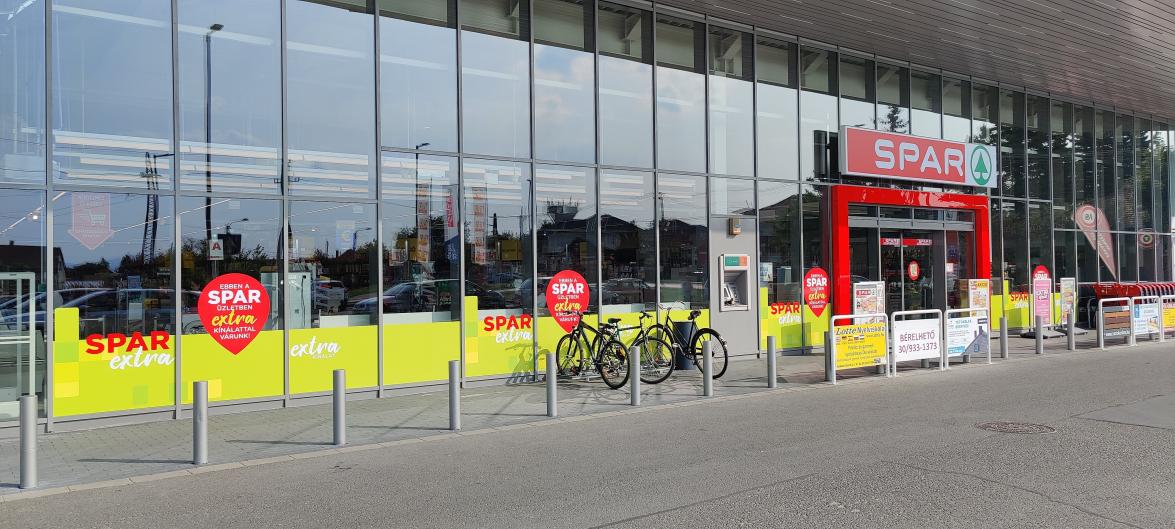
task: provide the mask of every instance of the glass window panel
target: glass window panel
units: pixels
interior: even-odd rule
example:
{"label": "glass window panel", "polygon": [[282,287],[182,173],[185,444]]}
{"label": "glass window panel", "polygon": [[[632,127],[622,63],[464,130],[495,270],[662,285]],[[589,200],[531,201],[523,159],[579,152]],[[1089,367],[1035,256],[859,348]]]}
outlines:
{"label": "glass window panel", "polygon": [[972,109],[972,132],[970,142],[995,146],[998,142],[998,116],[1000,101],[999,90],[995,87],[976,84],[973,88]]}
{"label": "glass window panel", "polygon": [[602,268],[601,289],[602,314],[629,314],[647,310],[656,310],[656,252],[654,178],[651,173],[610,170],[602,170],[600,177],[600,193]]}
{"label": "glass window panel", "polygon": [[1117,234],[1120,260],[1119,267],[1119,280],[1123,282],[1134,282],[1138,280],[1138,255],[1136,243],[1136,237],[1133,233],[1125,234]]}
{"label": "glass window panel", "polygon": [[287,61],[287,123],[289,158],[287,176],[291,194],[368,197],[374,194],[375,100],[374,88],[373,21],[371,13],[301,1],[287,3],[286,13]]}
{"label": "glass window panel", "polygon": [[1048,268],[1055,278],[1061,277],[1054,268],[1053,262],[1053,225],[1050,209],[1047,204],[1028,202],[1029,224],[1030,258],[1029,265],[1032,270],[1038,265],[1042,265]]}
{"label": "glass window panel", "polygon": [[1052,116],[1050,120],[1051,130],[1050,152],[1051,164],[1052,193],[1054,212],[1053,217],[1056,228],[1073,228],[1074,192],[1076,181],[1074,162],[1075,143],[1073,106],[1068,103],[1053,101],[1051,108]]}
{"label": "glass window panel", "polygon": [[460,0],[460,7],[462,23],[462,29],[469,29],[491,34],[523,40],[529,39],[529,7],[526,0]]}
{"label": "glass window panel", "polygon": [[1137,235],[1138,249],[1139,272],[1138,281],[1151,282],[1158,280],[1158,275],[1156,271],[1157,241],[1154,232],[1144,232]]}
{"label": "glass window panel", "polygon": [[652,61],[651,40],[652,16],[646,11],[599,1],[598,22],[599,50],[601,54],[626,58],[646,63]]}
{"label": "glass window panel", "polygon": [[782,41],[765,37],[758,37],[756,41],[756,72],[757,80],[762,83],[769,83],[782,86],[794,87],[796,63],[796,47],[794,43]]}
{"label": "glass window panel", "polygon": [[705,37],[704,24],[688,20],[665,16],[658,16],[656,31],[656,52],[658,65],[678,68],[701,73],[705,71],[703,49]]}
{"label": "glass window panel", "polygon": [[1081,235],[1076,232],[1070,231],[1055,231],[1055,240],[1054,263],[1055,269],[1053,272],[1054,278],[1054,282],[1059,285],[1059,279],[1066,277],[1077,277],[1077,268],[1076,241]]}
{"label": "glass window panel", "polygon": [[1027,96],[1026,147],[1028,197],[1034,199],[1042,199],[1046,200],[1052,197],[1049,187],[1049,154],[1050,132],[1049,118],[1050,110],[1048,97]]}
{"label": "glass window panel", "polygon": [[1137,203],[1135,193],[1135,170],[1134,147],[1135,143],[1133,117],[1128,115],[1117,115],[1115,134],[1117,146],[1117,158],[1116,162],[1117,176],[1116,180],[1117,188],[1116,192],[1118,215],[1119,222],[1117,228],[1123,230],[1136,230],[1137,211],[1136,207]]}
{"label": "glass window panel", "polygon": [[836,151],[837,147],[838,130],[837,97],[804,90],[800,93],[800,175],[803,180],[831,180],[838,174],[836,166],[838,159]]}
{"label": "glass window panel", "polygon": [[1026,193],[1025,184],[1025,101],[1023,93],[1004,90],[1000,90],[1000,165],[1003,196],[1024,198]]}
{"label": "glass window panel", "polygon": [[849,56],[842,56],[840,67],[840,80],[839,85],[841,90],[840,111],[840,125],[869,128],[875,128],[877,110],[874,101],[875,94],[874,86],[875,78],[873,61]]}
{"label": "glass window panel", "polygon": [[750,34],[711,25],[709,32],[709,71],[711,75],[726,78],[742,79],[748,81],[753,80],[753,41]]}
{"label": "glass window panel", "polygon": [[799,65],[801,85],[803,89],[829,94],[836,94],[836,53],[827,50],[812,48],[800,47]]}
{"label": "glass window panel", "polygon": [[909,72],[907,68],[882,63],[878,63],[876,68],[877,72],[878,128],[885,131],[903,133],[910,133],[910,112],[909,108],[910,100]]}
{"label": "glass window panel", "polygon": [[911,133],[918,136],[935,137],[941,137],[941,116],[942,108],[940,75],[914,70],[911,73]]}
{"label": "glass window panel", "polygon": [[1085,234],[1080,232],[1075,233],[1077,249],[1077,278],[1080,283],[1092,283],[1098,281],[1099,259],[1096,251]]}
{"label": "glass window panel", "polygon": [[[181,240],[182,316],[181,320],[183,361],[182,378],[184,402],[191,402],[190,389],[194,380],[221,379],[221,395],[211,395],[209,400],[235,400],[280,395],[284,393],[283,301],[285,297],[282,291],[282,202],[277,200],[181,197],[179,201]],[[270,310],[262,331],[237,355],[230,354],[207,334],[198,316],[199,294],[212,279],[229,272],[244,274],[258,280],[267,292],[270,302]],[[214,238],[226,241],[223,259],[209,259],[208,241]],[[240,369],[242,359],[248,359],[248,369]]]}
{"label": "glass window panel", "polygon": [[1147,119],[1137,119],[1135,123],[1136,170],[1137,223],[1139,231],[1154,230],[1154,194],[1152,172],[1153,165],[1152,122]]}
{"label": "glass window panel", "polygon": [[91,2],[83,0],[53,0],[53,103],[54,179],[63,184],[91,184],[143,189],[172,189],[172,153],[171,13],[168,2],[116,2],[97,7]]}
{"label": "glass window panel", "polygon": [[381,141],[384,146],[441,151],[457,151],[457,117],[456,36],[451,17],[451,0],[397,0],[389,5],[389,0],[382,0],[380,22],[380,77]]}
{"label": "glass window panel", "polygon": [[[384,290],[382,303],[385,323],[420,323],[420,316],[426,316],[425,321],[458,321],[460,317],[459,262],[459,219],[456,202],[457,162],[454,158],[388,152],[383,154],[383,192]],[[359,302],[372,304],[371,297]]]}
{"label": "glass window panel", "polygon": [[748,180],[729,178],[711,177],[709,190],[711,215],[736,215],[753,216],[755,212],[755,197],[754,184],[752,180]]}
{"label": "glass window panel", "polygon": [[231,0],[181,0],[178,4],[181,143],[179,184],[184,191],[281,193],[281,100],[273,95],[281,92],[281,57],[280,6],[278,0],[265,0],[249,5]]}
{"label": "glass window panel", "polygon": [[712,173],[745,175],[749,176],[754,174],[754,104],[753,83],[744,80],[713,75],[710,79],[709,93],[710,97],[710,169]]}
{"label": "glass window panel", "polygon": [[0,50],[9,50],[0,55],[0,70],[7,73],[0,82],[0,181],[44,183],[45,179],[45,87],[44,83],[45,59],[45,4],[40,0],[0,0],[0,13],[8,14],[0,22]]}
{"label": "glass window panel", "polygon": [[1075,206],[1088,204],[1096,205],[1097,198],[1096,163],[1094,157],[1094,110],[1090,107],[1074,107],[1073,141],[1075,184]]}
{"label": "glass window panel", "polygon": [[535,34],[535,42],[564,46],[583,51],[594,51],[592,40],[592,28],[594,23],[591,17],[593,2],[581,0],[534,0]]}
{"label": "glass window panel", "polygon": [[657,164],[659,168],[685,171],[704,172],[706,168],[705,87],[705,77],[697,73],[661,66],[657,68]]}
{"label": "glass window panel", "polygon": [[[759,258],[759,291],[766,290],[767,314],[759,316],[765,320],[767,333],[776,336],[779,347],[802,347],[802,330],[799,307],[802,292],[800,267],[801,259],[800,198],[798,185],[784,182],[760,181],[757,189],[758,208]],[[770,275],[763,275],[763,269],[770,270]]]}
{"label": "glass window panel", "polygon": [[[1096,174],[1098,189],[1098,205],[1102,212],[1111,230],[1117,226],[1117,206],[1115,174],[1116,157],[1115,150],[1115,129],[1116,123],[1114,115],[1111,111],[1098,110],[1096,114],[1095,122],[1096,160],[1097,165]],[[1102,274],[1103,279],[1109,274]]]}
{"label": "glass window panel", "polygon": [[333,369],[347,369],[348,384],[357,387],[377,386],[377,317],[380,307],[372,302],[379,293],[377,276],[379,252],[376,246],[376,208],[374,204],[290,201],[288,223],[289,273],[286,281],[289,306],[290,349],[289,368],[291,393],[321,392],[331,390]]}
{"label": "glass window panel", "polygon": [[[551,307],[546,306],[545,295],[549,280],[560,271],[573,270],[582,275],[591,286],[590,306],[582,308],[586,313],[598,310],[596,180],[594,169],[587,168],[540,165],[535,167],[536,248],[537,275],[538,273],[536,307],[538,317],[552,316]],[[564,333],[540,333],[540,338],[551,343],[547,344],[553,350],[556,340],[546,340],[547,335],[556,338]]]}
{"label": "glass window panel", "polygon": [[950,78],[943,78],[943,137],[950,140],[967,142],[971,135],[971,124],[970,119],[972,107],[971,102],[971,82],[963,80]]}
{"label": "glass window panel", "polygon": [[[34,334],[33,375],[32,385],[26,375],[29,371],[29,347],[14,343],[0,344],[0,353],[6,360],[0,367],[0,425],[9,426],[19,419],[19,397],[30,393],[30,384],[34,394],[44,397],[47,369],[45,349],[45,318],[47,295],[45,291],[45,261],[46,253],[45,192],[4,189],[4,200],[0,200],[0,236],[4,242],[0,247],[0,273],[31,273],[33,281],[23,281],[19,291],[15,281],[0,281],[0,323],[8,334],[28,334],[31,320]],[[55,298],[55,304],[60,305],[89,292],[83,288],[58,288],[61,298]],[[56,273],[61,274],[63,254],[55,252]],[[55,223],[59,231],[72,217],[69,211],[66,216]],[[67,239],[55,241],[56,247],[63,247],[75,240],[66,233]],[[73,198],[66,198],[61,207],[69,207]],[[58,406],[55,415],[66,414]],[[55,397],[61,402],[64,397],[60,394]],[[58,320],[57,327],[61,328],[62,322]],[[56,358],[61,361],[60,352]]]}
{"label": "glass window panel", "polygon": [[595,70],[593,53],[536,43],[534,50],[535,157],[540,159],[588,163],[595,162]]}
{"label": "glass window panel", "polygon": [[526,41],[489,35],[466,30],[462,35],[462,53],[463,151],[471,153],[515,157],[530,157],[530,114],[529,47]]}
{"label": "glass window panel", "polygon": [[652,167],[653,160],[652,66],[640,62],[600,55],[599,59],[600,151],[600,163],[612,165],[639,167]]}
{"label": "glass window panel", "polygon": [[1000,295],[1004,294],[1003,281],[1003,275],[1006,268],[1000,264],[1007,262],[1004,258],[1003,223],[1003,207],[1001,201],[993,197],[990,201],[991,207],[989,215],[990,219],[989,231],[991,242],[991,256],[992,264],[991,268],[992,290],[992,295]]}
{"label": "glass window panel", "polygon": [[1029,280],[1030,276],[1027,234],[1028,213],[1026,203],[1006,200],[1001,203],[1002,212],[1004,269],[1004,278],[1008,281],[1011,292],[1030,292]]}
{"label": "glass window panel", "polygon": [[708,225],[706,213],[706,177],[696,176],[657,174],[657,205],[660,242],[660,299],[662,304],[677,309],[709,309],[708,290]]}
{"label": "glass window panel", "polygon": [[[1171,188],[1170,183],[1169,160],[1169,137],[1167,133],[1167,124],[1155,122],[1153,126],[1152,143],[1154,154],[1153,168],[1155,209],[1154,214],[1155,230],[1159,233],[1169,233],[1171,229],[1170,216],[1171,206],[1169,194]],[[1162,274],[1164,260],[1159,258],[1159,269]],[[1157,247],[1162,250],[1162,244]]]}
{"label": "glass window panel", "polygon": [[773,84],[759,82],[756,87],[757,93],[756,109],[758,176],[765,178],[779,178],[796,180],[798,176],[798,151],[797,94],[795,89]]}

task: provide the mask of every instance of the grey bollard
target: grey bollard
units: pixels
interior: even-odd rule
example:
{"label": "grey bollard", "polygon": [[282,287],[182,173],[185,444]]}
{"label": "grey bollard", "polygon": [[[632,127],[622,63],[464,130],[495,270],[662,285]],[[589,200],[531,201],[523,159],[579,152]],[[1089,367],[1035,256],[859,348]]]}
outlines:
{"label": "grey bollard", "polygon": [[547,352],[545,356],[546,364],[546,379],[547,401],[547,417],[557,417],[557,377],[556,370],[557,366],[554,353]]}
{"label": "grey bollard", "polygon": [[193,385],[193,407],[192,411],[193,425],[193,465],[207,465],[208,457],[207,435],[208,431],[208,390],[206,381],[195,381]]}
{"label": "grey bollard", "polygon": [[19,398],[20,447],[19,478],[19,488],[24,489],[36,488],[38,479],[37,474],[37,440],[36,436],[37,420],[37,397],[33,395],[26,395]]}
{"label": "grey bollard", "polygon": [[450,420],[449,429],[455,431],[460,430],[461,426],[460,407],[460,362],[452,359],[449,363],[449,410]]}
{"label": "grey bollard", "polygon": [[829,331],[825,331],[824,335],[825,353],[825,366],[826,382],[831,382],[835,383],[835,369],[833,363],[833,356],[831,353],[831,336]]}
{"label": "grey bollard", "polygon": [[1076,310],[1070,310],[1067,320],[1067,350],[1072,351],[1076,351]]}
{"label": "grey bollard", "polygon": [[640,406],[641,402],[640,373],[640,356],[638,348],[634,346],[629,348],[628,362],[629,366],[630,388],[630,405],[635,406]]}
{"label": "grey bollard", "polygon": [[1043,354],[1044,350],[1043,339],[1044,321],[1043,316],[1035,316],[1035,354]]}
{"label": "grey bollard", "polygon": [[341,369],[337,369],[333,371],[333,437],[335,446],[341,446],[346,444],[346,418],[345,411],[346,393],[345,370]]}
{"label": "grey bollard", "polygon": [[772,389],[777,388],[778,384],[777,365],[777,359],[776,340],[774,336],[767,336],[767,352],[768,356],[767,360],[768,378],[767,386]]}
{"label": "grey bollard", "polygon": [[703,345],[702,353],[703,359],[702,363],[703,379],[703,397],[713,397],[712,360],[712,351],[710,341],[706,341]]}
{"label": "grey bollard", "polygon": [[999,340],[1000,344],[1000,358],[1004,359],[1008,359],[1008,333],[1007,320],[1006,316],[1001,316],[1000,323],[1001,332]]}

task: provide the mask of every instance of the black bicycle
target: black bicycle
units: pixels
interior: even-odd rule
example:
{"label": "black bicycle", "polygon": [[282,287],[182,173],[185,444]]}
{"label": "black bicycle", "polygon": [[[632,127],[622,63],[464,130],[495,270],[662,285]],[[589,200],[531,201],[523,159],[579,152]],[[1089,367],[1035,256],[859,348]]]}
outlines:
{"label": "black bicycle", "polygon": [[[665,324],[657,322],[646,331],[651,335],[670,345],[674,353],[681,351],[688,351],[693,362],[698,369],[702,369],[704,344],[711,343],[711,355],[713,372],[712,379],[717,379],[725,374],[728,363],[728,355],[727,344],[716,330],[708,327],[695,327],[694,332],[687,338],[677,331],[671,316],[670,310],[665,307],[660,307],[666,314]],[[702,311],[694,309],[689,312],[688,321],[695,321]]]}
{"label": "black bicycle", "polygon": [[[642,313],[640,326],[620,327],[620,318],[610,318],[598,330],[585,322],[582,313],[575,313],[580,317],[577,325],[567,334],[560,338],[555,351],[559,376],[569,377],[581,375],[593,367],[600,375],[602,380],[612,389],[623,387],[628,381],[629,347],[637,347],[640,354],[640,376],[642,383],[657,384],[667,379],[673,370],[673,356],[671,346],[663,340],[649,335],[645,331],[644,320],[650,316],[646,313]],[[642,331],[631,343],[625,344],[621,337],[621,332],[638,329]]]}

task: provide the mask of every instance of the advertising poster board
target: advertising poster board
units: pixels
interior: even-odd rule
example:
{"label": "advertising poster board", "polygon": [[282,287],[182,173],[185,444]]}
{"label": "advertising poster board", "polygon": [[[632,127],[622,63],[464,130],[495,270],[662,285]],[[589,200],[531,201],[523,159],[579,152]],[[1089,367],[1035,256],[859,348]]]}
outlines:
{"label": "advertising poster board", "polygon": [[962,308],[986,309],[990,309],[990,302],[991,284],[989,279],[967,279],[965,291],[967,296],[967,306]]}
{"label": "advertising poster board", "polygon": [[1077,299],[1077,283],[1076,278],[1060,278],[1061,322],[1068,322],[1069,315],[1075,310]]}
{"label": "advertising poster board", "polygon": [[1164,300],[1163,305],[1163,314],[1162,314],[1165,331],[1169,334],[1173,331],[1175,331],[1175,299],[1170,299],[1168,300]]}
{"label": "advertising poster board", "polygon": [[836,351],[836,370],[884,365],[886,356],[886,346],[885,325],[882,321],[850,325],[834,326],[833,333]]}
{"label": "advertising poster board", "polygon": [[1126,338],[1130,335],[1132,328],[1132,316],[1127,306],[1107,306],[1103,307],[1103,327],[1102,331],[1104,339]]}
{"label": "advertising poster board", "polygon": [[1140,336],[1157,335],[1159,331],[1160,305],[1155,302],[1150,302],[1146,303],[1135,303],[1132,318],[1132,327],[1136,336]]}
{"label": "advertising poster board", "polygon": [[975,355],[987,353],[990,347],[990,338],[988,328],[988,318],[975,316],[947,318],[946,323],[946,347],[948,356]]}
{"label": "advertising poster board", "polygon": [[893,323],[894,351],[894,358],[896,362],[936,358],[940,358],[942,350],[941,321],[937,318],[931,319],[907,320],[898,320]]}
{"label": "advertising poster board", "polygon": [[[1034,270],[1032,276],[1032,300],[1033,316],[1043,317],[1046,326],[1051,324],[1052,318],[1052,291],[1053,286],[1052,281],[1051,274],[1047,268],[1042,265],[1038,265]],[[1032,325],[1036,324],[1034,319]]]}
{"label": "advertising poster board", "polygon": [[[874,282],[861,282],[853,284],[853,314],[877,314],[886,312],[885,297],[885,283],[880,281]],[[883,318],[871,318],[868,322],[884,322]],[[858,322],[865,322],[865,320],[858,320]]]}

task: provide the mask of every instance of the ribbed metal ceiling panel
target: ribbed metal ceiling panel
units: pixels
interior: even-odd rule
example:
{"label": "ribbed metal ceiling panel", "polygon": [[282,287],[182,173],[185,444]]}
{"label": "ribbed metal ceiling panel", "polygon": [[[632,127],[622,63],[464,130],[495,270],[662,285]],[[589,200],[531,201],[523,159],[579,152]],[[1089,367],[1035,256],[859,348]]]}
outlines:
{"label": "ribbed metal ceiling panel", "polygon": [[1175,116],[1175,4],[1169,0],[845,0],[663,0],[663,4],[925,66],[976,76],[1068,97],[1166,117]]}

